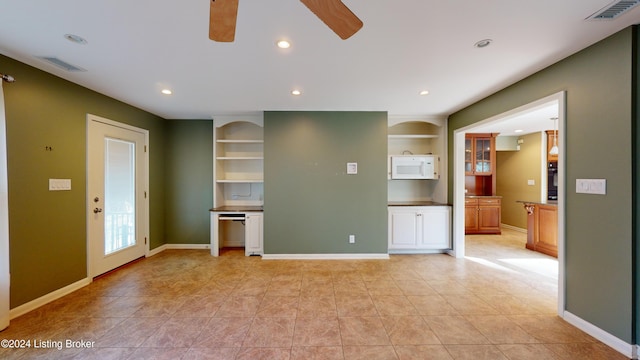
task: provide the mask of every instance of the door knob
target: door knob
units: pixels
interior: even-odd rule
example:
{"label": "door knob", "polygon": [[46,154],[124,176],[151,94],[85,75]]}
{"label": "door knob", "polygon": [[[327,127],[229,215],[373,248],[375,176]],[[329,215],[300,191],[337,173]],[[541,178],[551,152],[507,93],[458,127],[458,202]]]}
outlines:
{"label": "door knob", "polygon": [[100,208],[94,208],[93,212],[97,214],[97,213],[101,213],[103,210]]}

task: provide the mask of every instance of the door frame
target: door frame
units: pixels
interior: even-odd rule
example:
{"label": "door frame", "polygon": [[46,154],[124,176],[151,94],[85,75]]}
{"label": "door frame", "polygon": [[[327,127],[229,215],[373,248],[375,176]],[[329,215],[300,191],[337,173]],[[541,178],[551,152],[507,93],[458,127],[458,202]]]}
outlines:
{"label": "door frame", "polygon": [[90,207],[89,200],[91,196],[89,193],[89,150],[89,126],[92,121],[124,129],[141,133],[144,135],[144,146],[146,150],[143,154],[144,163],[142,183],[146,195],[143,200],[144,216],[140,220],[139,224],[142,228],[145,240],[145,257],[149,256],[150,239],[149,232],[150,226],[149,221],[150,217],[149,210],[149,200],[150,196],[149,191],[149,131],[145,129],[140,128],[108,119],[88,113],[86,117],[86,186],[85,188],[86,234],[87,277],[92,281],[94,276],[92,270],[92,245],[90,239],[90,232],[89,225],[92,214]]}
{"label": "door frame", "polygon": [[[558,131],[566,140],[566,92],[562,91],[546,97],[464,127],[454,130],[453,135],[453,235],[453,248],[452,255],[458,258],[464,258],[465,252],[464,209],[465,200],[464,185],[465,178],[464,167],[464,158],[465,150],[464,145],[465,133],[480,125],[490,123],[519,113],[526,112],[550,102],[557,101],[558,107]],[[565,203],[566,199],[565,186],[565,172],[566,162],[565,157],[566,141],[559,141],[558,166],[558,286],[557,313],[560,317],[564,317],[565,303],[565,221]]]}

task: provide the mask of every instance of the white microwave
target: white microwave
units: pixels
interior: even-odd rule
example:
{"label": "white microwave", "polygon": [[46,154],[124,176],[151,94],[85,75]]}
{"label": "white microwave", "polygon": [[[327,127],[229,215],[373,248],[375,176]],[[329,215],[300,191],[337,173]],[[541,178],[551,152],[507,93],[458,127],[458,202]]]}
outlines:
{"label": "white microwave", "polygon": [[435,155],[390,155],[391,179],[439,179],[438,170],[439,157]]}

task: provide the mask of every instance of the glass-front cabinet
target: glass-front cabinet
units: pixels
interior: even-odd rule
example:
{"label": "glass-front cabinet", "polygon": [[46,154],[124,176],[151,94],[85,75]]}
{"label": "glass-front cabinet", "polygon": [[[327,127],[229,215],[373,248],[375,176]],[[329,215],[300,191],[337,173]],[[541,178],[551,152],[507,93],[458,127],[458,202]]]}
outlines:
{"label": "glass-front cabinet", "polygon": [[474,170],[476,174],[491,174],[491,163],[492,159],[491,154],[491,138],[475,138],[475,168]]}
{"label": "glass-front cabinet", "polygon": [[465,173],[468,175],[492,175],[494,166],[493,162],[495,157],[495,145],[494,141],[495,137],[490,134],[467,134],[465,140]]}

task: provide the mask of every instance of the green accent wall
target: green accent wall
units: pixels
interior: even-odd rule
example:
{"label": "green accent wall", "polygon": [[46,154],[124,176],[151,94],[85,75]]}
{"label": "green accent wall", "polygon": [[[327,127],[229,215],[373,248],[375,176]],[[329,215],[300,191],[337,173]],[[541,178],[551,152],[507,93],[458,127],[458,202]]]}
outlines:
{"label": "green accent wall", "polygon": [[[638,316],[634,312],[638,305],[633,303],[634,283],[633,245],[636,240],[632,236],[634,207],[632,203],[633,181],[638,175],[632,171],[632,148],[637,139],[632,134],[632,109],[637,109],[638,103],[632,92],[632,78],[638,75],[634,68],[638,64],[632,62],[634,45],[633,34],[638,29],[629,27],[545,69],[454,114],[449,117],[449,154],[453,154],[453,131],[561,91],[566,91],[566,130],[559,140],[566,143],[565,217],[566,310],[630,344],[635,343],[633,331]],[[607,182],[607,195],[576,194],[574,181],[578,178],[605,178]],[[453,159],[449,156],[449,200],[452,201]]]}
{"label": "green accent wall", "polygon": [[[264,112],[264,246],[265,254],[387,253],[387,112]],[[358,175],[346,175],[347,162],[358,162]],[[348,237],[351,233],[356,236],[356,244],[348,244]]]}
{"label": "green accent wall", "polygon": [[[541,201],[541,163],[547,160],[541,157],[542,138],[540,132],[522,136],[517,139],[523,140],[519,151],[497,151],[496,156],[496,194],[502,197],[502,210],[501,217],[502,223],[523,229],[527,229],[527,215],[522,203],[517,203],[518,200]],[[531,179],[535,180],[535,185],[531,186],[526,183]]]}
{"label": "green accent wall", "polygon": [[213,206],[213,120],[172,120],[167,122],[166,147],[166,194],[166,239],[169,244],[210,244],[210,228],[209,211]]}
{"label": "green accent wall", "polygon": [[[86,246],[86,118],[88,113],[149,130],[150,182],[149,196],[150,206],[150,247],[154,248],[165,243],[164,218],[164,159],[165,123],[161,118],[24,64],[4,56],[0,56],[0,68],[2,72],[14,76],[17,82],[3,85],[6,106],[9,204],[11,293],[11,308],[16,307],[87,277]],[[48,178],[71,178],[72,191],[48,191]],[[53,151],[44,151],[47,146],[52,147]]]}

